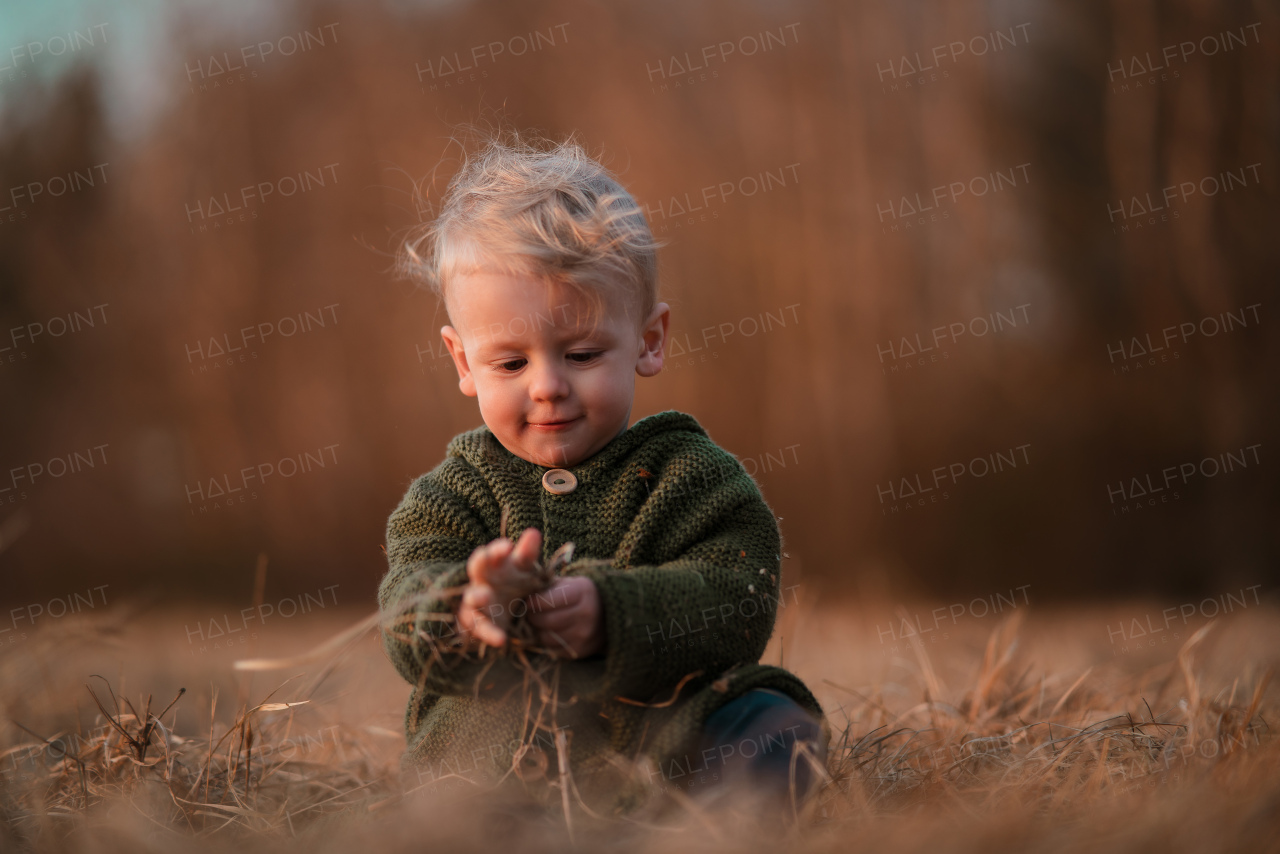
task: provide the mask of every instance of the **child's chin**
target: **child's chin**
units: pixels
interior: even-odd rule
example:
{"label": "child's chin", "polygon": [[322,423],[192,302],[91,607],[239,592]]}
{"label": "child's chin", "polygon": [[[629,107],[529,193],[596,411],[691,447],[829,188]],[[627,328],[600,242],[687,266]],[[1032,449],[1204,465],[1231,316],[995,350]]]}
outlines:
{"label": "child's chin", "polygon": [[577,464],[582,458],[580,442],[562,440],[555,436],[531,437],[532,441],[526,441],[523,449],[526,453],[521,455],[527,460],[543,466],[568,468]]}

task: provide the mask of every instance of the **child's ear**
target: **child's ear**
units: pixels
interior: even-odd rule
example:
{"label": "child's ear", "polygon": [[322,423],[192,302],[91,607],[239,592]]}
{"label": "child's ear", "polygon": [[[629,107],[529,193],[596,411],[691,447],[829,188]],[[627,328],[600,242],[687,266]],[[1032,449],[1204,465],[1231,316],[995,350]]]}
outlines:
{"label": "child's ear", "polygon": [[667,303],[657,303],[641,330],[642,338],[642,345],[636,368],[637,374],[644,377],[654,376],[660,372],[664,363],[664,352],[670,317],[670,309]]}
{"label": "child's ear", "polygon": [[441,334],[445,345],[451,356],[459,375],[459,387],[466,396],[476,397],[477,393],[474,378],[469,366],[461,338],[457,332],[452,326],[447,325],[441,328]]}

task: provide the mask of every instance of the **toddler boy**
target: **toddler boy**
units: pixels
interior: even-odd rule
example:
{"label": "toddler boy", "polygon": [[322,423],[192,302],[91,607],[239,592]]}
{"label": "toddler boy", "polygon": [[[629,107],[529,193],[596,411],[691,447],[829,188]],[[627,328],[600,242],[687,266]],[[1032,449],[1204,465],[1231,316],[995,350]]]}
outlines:
{"label": "toddler boy", "polygon": [[585,803],[631,805],[641,785],[678,786],[687,793],[717,792],[736,780],[776,794],[807,791],[824,759],[829,734],[818,702],[799,679],[784,669],[758,664],[773,629],[779,600],[780,536],[775,517],[740,462],[713,442],[692,415],[670,410],[629,423],[636,377],[660,372],[671,310],[657,299],[656,245],[640,208],[615,179],[576,144],[532,145],[517,139],[489,142],[451,181],[438,217],[406,246],[406,263],[442,297],[451,323],[440,330],[465,394],[477,398],[484,425],[452,438],[442,463],[413,482],[389,520],[386,534],[389,569],[379,588],[386,651],[413,690],[406,713],[406,769],[420,780],[477,783],[516,778],[529,790],[557,800],[566,781]]}

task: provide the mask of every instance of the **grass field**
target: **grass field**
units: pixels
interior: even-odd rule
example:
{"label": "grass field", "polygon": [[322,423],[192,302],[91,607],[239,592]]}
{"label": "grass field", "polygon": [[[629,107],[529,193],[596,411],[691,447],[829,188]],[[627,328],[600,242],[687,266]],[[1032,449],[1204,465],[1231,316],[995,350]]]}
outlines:
{"label": "grass field", "polygon": [[1268,677],[1280,654],[1280,614],[1261,603],[1216,619],[1168,617],[1167,602],[1049,610],[1025,606],[980,618],[975,608],[938,620],[938,603],[820,607],[803,594],[783,610],[765,662],[783,663],[807,681],[825,707],[834,737],[824,787],[808,805],[764,821],[669,795],[664,812],[625,819],[592,818],[573,807],[571,832],[561,811],[537,812],[473,788],[433,796],[402,787],[398,768],[407,692],[371,633],[340,657],[273,673],[242,674],[231,669],[236,658],[301,654],[365,615],[354,612],[316,611],[272,628],[201,641],[199,626],[228,622],[218,609],[116,608],[53,620],[5,641],[0,672],[5,721],[0,749],[0,850],[137,851],[565,850],[732,850],[1077,851],[1280,851],[1280,748],[1271,730],[1280,687]]}

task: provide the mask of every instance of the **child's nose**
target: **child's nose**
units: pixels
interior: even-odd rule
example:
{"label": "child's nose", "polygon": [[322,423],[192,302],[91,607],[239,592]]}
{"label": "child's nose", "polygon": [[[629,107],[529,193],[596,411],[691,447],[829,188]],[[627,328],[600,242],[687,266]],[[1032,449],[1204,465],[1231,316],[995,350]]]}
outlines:
{"label": "child's nose", "polygon": [[556,400],[567,396],[569,391],[569,385],[562,371],[558,366],[545,361],[540,360],[531,367],[529,393],[531,398],[535,400]]}

